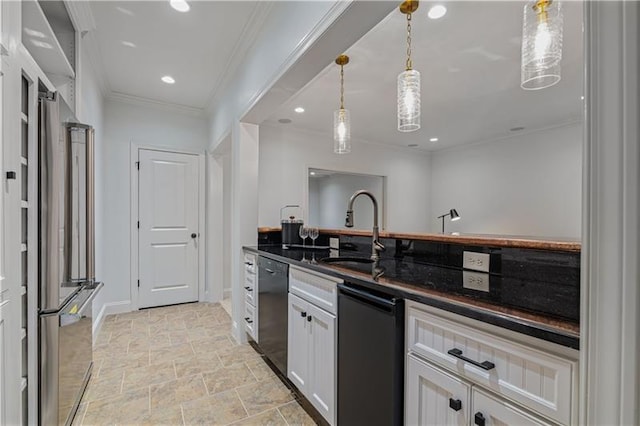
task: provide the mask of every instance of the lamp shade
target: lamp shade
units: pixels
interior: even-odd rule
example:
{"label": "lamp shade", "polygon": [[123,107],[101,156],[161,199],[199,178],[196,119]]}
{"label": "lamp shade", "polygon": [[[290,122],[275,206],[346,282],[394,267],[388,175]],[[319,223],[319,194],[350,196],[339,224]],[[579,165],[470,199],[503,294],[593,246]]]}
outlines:
{"label": "lamp shade", "polygon": [[562,3],[557,0],[536,0],[525,5],[524,12],[522,46],[521,81],[521,87],[526,90],[537,90],[552,86],[561,80],[561,69],[560,64],[562,57],[563,35],[563,22]]}
{"label": "lamp shade", "polygon": [[334,153],[339,154],[343,154],[350,153],[351,151],[350,114],[348,109],[341,108],[334,111]]}
{"label": "lamp shade", "polygon": [[456,209],[451,209],[449,215],[450,213],[451,221],[456,221],[460,219],[461,218]]}
{"label": "lamp shade", "polygon": [[397,118],[398,130],[402,132],[412,132],[420,129],[421,125],[421,110],[420,73],[416,70],[411,69],[403,72],[398,75],[397,82]]}

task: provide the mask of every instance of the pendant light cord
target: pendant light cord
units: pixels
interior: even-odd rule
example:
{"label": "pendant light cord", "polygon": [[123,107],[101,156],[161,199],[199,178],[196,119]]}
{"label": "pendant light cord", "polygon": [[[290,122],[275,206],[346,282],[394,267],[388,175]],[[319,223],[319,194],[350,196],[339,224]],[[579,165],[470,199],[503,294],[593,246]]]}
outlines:
{"label": "pendant light cord", "polygon": [[412,40],[411,35],[411,24],[412,14],[408,12],[407,17],[407,52],[406,69],[407,71],[412,70],[412,66],[411,53],[412,55],[411,44]]}
{"label": "pendant light cord", "polygon": [[340,109],[343,110],[344,108],[344,67],[345,66],[341,65],[340,76],[340,82],[341,80],[340,89]]}

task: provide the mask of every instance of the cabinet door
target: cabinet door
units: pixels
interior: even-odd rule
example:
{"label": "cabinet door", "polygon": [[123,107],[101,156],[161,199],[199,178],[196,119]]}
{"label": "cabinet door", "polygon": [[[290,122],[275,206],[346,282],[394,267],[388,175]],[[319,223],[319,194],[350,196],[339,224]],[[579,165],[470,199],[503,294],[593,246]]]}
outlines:
{"label": "cabinet door", "polygon": [[16,402],[11,400],[15,398],[15,392],[13,392],[13,396],[7,393],[7,382],[6,365],[8,358],[8,352],[9,348],[7,344],[7,321],[9,305],[9,300],[3,300],[3,296],[0,292],[0,424],[7,424],[7,408],[11,403],[15,404]]}
{"label": "cabinet door", "polygon": [[472,400],[473,408],[471,421],[473,425],[482,426],[505,426],[509,425],[528,426],[538,426],[542,425],[549,426],[552,424],[540,418],[531,414],[525,412],[503,400],[489,395],[474,388],[472,391]]}
{"label": "cabinet door", "polygon": [[335,424],[336,404],[336,317],[310,304],[308,313],[311,319],[311,339],[309,359],[310,360],[309,373],[310,384],[308,398],[315,407],[330,424]]}
{"label": "cabinet door", "polygon": [[467,425],[470,412],[469,399],[470,386],[464,382],[431,366],[425,362],[409,354],[407,358],[405,416],[405,422],[407,426],[428,425]]}
{"label": "cabinet door", "polygon": [[288,333],[287,376],[303,394],[307,395],[309,376],[309,342],[310,324],[308,320],[308,310],[309,304],[293,294],[288,293]]}

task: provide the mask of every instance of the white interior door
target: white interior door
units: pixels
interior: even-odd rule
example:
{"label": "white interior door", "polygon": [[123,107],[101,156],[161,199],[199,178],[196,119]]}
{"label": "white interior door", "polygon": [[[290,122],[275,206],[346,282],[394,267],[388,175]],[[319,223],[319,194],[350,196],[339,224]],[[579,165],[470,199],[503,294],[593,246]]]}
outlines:
{"label": "white interior door", "polygon": [[199,215],[199,159],[196,155],[139,149],[139,206],[139,285],[138,304],[139,308],[198,301],[199,254],[200,242],[198,221]]}

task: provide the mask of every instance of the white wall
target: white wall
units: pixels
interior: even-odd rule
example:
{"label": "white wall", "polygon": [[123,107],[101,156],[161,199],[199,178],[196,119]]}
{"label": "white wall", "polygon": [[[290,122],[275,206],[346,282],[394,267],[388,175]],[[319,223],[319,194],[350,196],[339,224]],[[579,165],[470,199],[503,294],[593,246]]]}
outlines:
{"label": "white wall", "polygon": [[[379,204],[379,224],[383,224],[384,186],[384,178],[377,176],[336,173],[328,176],[309,177],[309,199],[308,225],[322,228],[337,229],[344,227],[348,202],[353,193],[359,190],[367,190],[375,196]],[[371,230],[373,222],[373,210],[371,200],[365,196],[359,196],[354,203],[353,207],[354,215],[354,229]]]}
{"label": "white wall", "polygon": [[430,173],[430,158],[429,153],[406,149],[389,148],[384,146],[357,141],[352,141],[352,153],[345,155],[337,155],[333,153],[333,142],[331,138],[324,135],[292,129],[262,125],[260,129],[259,186],[259,226],[279,226],[279,209],[286,204],[301,204],[308,212],[306,196],[307,168],[313,168],[352,172],[386,177],[386,229],[409,232],[426,232],[428,228]]}
{"label": "white wall", "polygon": [[122,301],[121,309],[125,309],[130,300],[130,264],[131,260],[130,243],[130,169],[131,165],[130,152],[130,142],[146,146],[203,152],[208,141],[207,123],[204,118],[176,111],[124,103],[108,99],[105,104],[104,147],[101,166],[104,170],[103,195],[103,221],[102,242],[104,249],[102,279],[105,283],[104,294],[104,303],[117,304]]}
{"label": "white wall", "polygon": [[581,238],[582,151],[583,135],[581,124],[571,125],[433,153],[432,158],[432,177],[430,227],[431,232],[440,232],[442,223],[435,218],[455,207],[462,218],[457,222],[446,222],[446,232],[519,235],[546,237]]}

